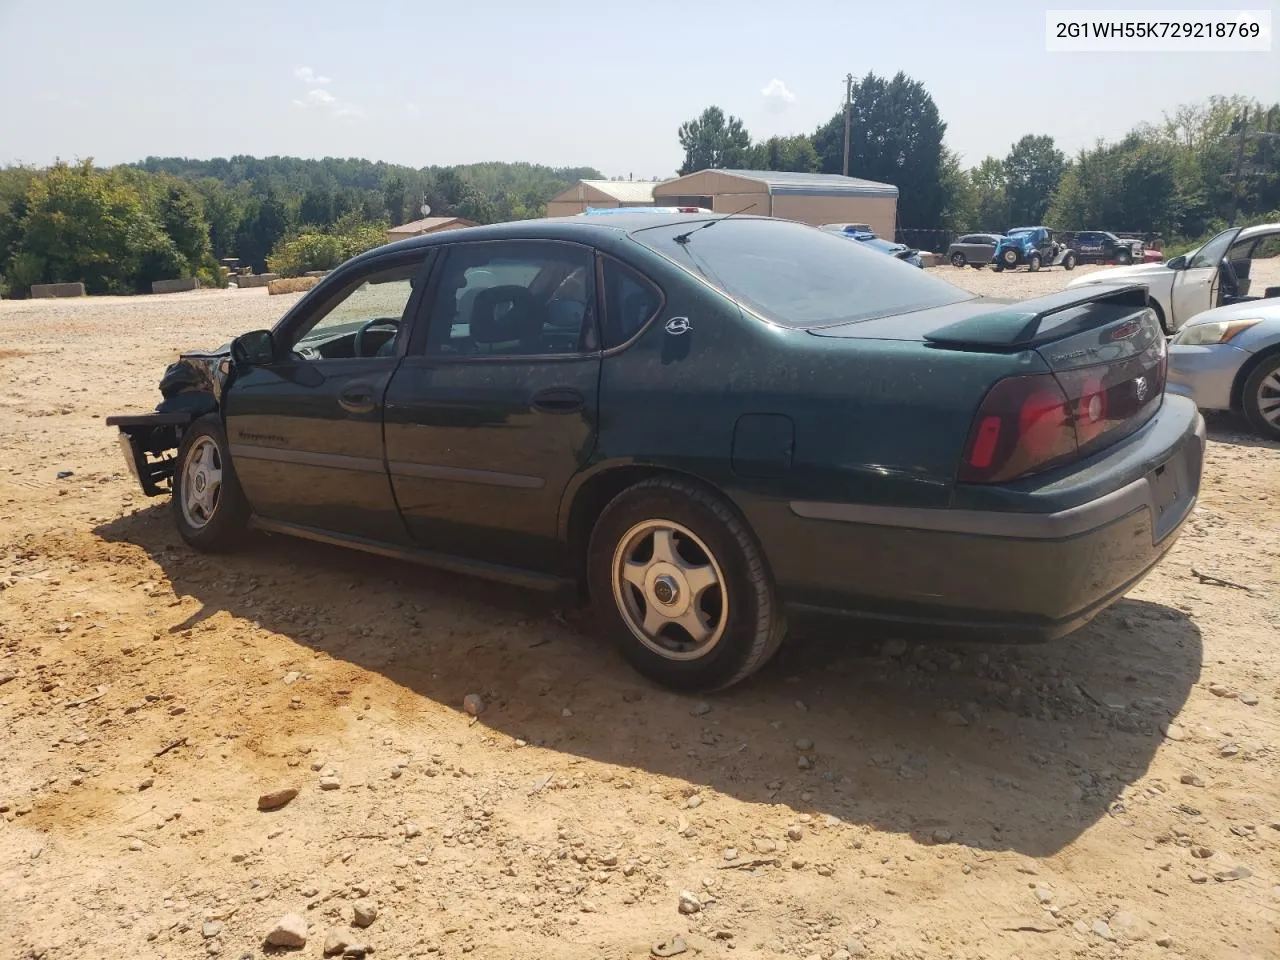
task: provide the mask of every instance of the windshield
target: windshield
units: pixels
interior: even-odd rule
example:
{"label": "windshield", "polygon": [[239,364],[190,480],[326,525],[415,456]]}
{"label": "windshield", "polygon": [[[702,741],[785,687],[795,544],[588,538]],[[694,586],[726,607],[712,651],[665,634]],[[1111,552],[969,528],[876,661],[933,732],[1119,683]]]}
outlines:
{"label": "windshield", "polygon": [[1012,237],[1031,235],[1036,232],[1036,228],[1016,228],[1008,232],[1005,236]]}
{"label": "windshield", "polygon": [[[971,295],[911,265],[835,235],[795,222],[767,219],[725,219],[691,233],[688,224],[672,224],[635,231],[632,238],[663,255],[687,271],[702,278],[764,318],[786,325],[802,328],[883,317],[973,299]],[[688,242],[681,244],[675,238],[688,232]]]}
{"label": "windshield", "polygon": [[1212,238],[1196,251],[1188,255],[1187,269],[1210,267],[1217,269],[1240,228],[1231,228]]}

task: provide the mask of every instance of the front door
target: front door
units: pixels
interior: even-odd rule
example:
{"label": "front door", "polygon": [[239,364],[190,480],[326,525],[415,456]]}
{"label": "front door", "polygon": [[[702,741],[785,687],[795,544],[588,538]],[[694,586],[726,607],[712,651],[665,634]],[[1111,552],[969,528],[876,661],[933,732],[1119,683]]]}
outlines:
{"label": "front door", "polygon": [[424,549],[511,567],[545,570],[563,561],[556,543],[560,499],[572,475],[585,464],[595,444],[600,356],[595,306],[593,253],[587,247],[563,242],[515,240],[451,244],[433,274],[429,304],[407,355],[386,392],[386,451],[392,486],[412,538]]}
{"label": "front door", "polygon": [[385,464],[382,427],[384,395],[410,334],[406,321],[426,256],[419,251],[366,264],[328,296],[300,315],[288,317],[276,333],[278,349],[276,362],[238,372],[224,400],[231,457],[239,480],[256,514],[266,519],[389,543],[408,543],[408,536],[397,510]]}
{"label": "front door", "polygon": [[1193,317],[1216,306],[1216,294],[1221,264],[1239,229],[1232,228],[1212,238],[1199,249],[1188,255],[1187,263],[1175,276],[1171,292],[1171,315],[1166,324],[1171,331],[1178,329]]}

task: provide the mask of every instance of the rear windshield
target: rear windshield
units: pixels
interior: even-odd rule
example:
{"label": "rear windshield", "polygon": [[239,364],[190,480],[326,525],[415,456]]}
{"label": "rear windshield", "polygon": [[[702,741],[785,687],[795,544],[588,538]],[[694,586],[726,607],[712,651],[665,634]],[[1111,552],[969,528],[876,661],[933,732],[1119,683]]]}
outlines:
{"label": "rear windshield", "polygon": [[[784,325],[803,328],[878,318],[972,299],[971,295],[907,263],[840,236],[794,222],[769,219],[725,219],[699,230],[707,221],[663,225],[636,231],[632,237],[702,278],[765,318]],[[688,243],[678,243],[675,238],[688,233]]]}

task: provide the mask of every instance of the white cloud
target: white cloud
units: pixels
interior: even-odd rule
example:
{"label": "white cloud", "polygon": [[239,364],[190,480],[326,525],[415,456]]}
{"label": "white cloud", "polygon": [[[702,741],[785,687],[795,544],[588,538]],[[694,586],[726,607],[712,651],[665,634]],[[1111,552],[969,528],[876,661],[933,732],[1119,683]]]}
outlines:
{"label": "white cloud", "polygon": [[780,79],[774,78],[760,91],[765,103],[766,108],[774,112],[783,112],[795,101],[796,97]]}
{"label": "white cloud", "polygon": [[294,70],[295,77],[309,86],[304,96],[292,99],[293,106],[303,109],[316,109],[328,113],[331,117],[347,119],[363,117],[363,112],[356,106],[341,100],[322,86],[330,82],[329,78],[316,76],[310,67],[299,67]]}
{"label": "white cloud", "polygon": [[294,69],[294,76],[298,79],[305,83],[315,85],[326,85],[331,83],[331,78],[324,76],[318,75],[308,66],[300,66]]}

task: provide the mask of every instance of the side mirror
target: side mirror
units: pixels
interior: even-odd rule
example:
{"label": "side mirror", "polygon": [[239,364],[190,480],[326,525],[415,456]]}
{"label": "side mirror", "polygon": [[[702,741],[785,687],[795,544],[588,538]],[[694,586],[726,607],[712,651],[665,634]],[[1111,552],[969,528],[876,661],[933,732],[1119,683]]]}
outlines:
{"label": "side mirror", "polygon": [[244,334],[232,340],[231,349],[232,357],[237,365],[248,366],[261,366],[269,364],[275,360],[275,345],[272,333],[265,329]]}
{"label": "side mirror", "polygon": [[1187,264],[1187,257],[1185,254],[1174,258],[1166,262],[1167,267],[1171,269],[1178,270],[1185,269]]}

